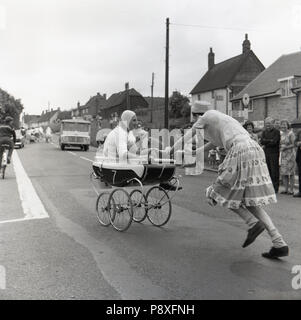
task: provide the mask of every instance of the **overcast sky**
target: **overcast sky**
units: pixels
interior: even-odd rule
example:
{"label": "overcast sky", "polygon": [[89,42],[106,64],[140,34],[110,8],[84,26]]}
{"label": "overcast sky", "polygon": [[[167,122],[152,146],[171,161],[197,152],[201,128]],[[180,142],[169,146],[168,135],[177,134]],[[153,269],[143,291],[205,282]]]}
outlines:
{"label": "overcast sky", "polygon": [[108,96],[124,89],[125,81],[145,96],[150,96],[151,76],[155,72],[154,96],[164,96],[165,58],[165,19],[170,17],[170,84],[169,91],[178,90],[185,94],[189,93],[207,69],[207,59],[209,48],[213,47],[216,63],[240,54],[245,33],[249,34],[252,49],[266,67],[275,61],[281,55],[301,50],[301,0],[204,0],[10,0],[0,1],[0,87],[23,101],[26,113],[39,114],[46,108],[49,100],[51,108],[59,107],[64,110],[74,108],[79,100],[83,105],[92,96],[99,92]]}

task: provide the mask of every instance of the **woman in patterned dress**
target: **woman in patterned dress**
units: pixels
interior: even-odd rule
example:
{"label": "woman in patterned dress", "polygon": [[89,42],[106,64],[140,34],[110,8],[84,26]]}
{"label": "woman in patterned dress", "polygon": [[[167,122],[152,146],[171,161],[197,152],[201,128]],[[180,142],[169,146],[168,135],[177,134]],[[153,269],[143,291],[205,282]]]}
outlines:
{"label": "woman in patterned dress", "polygon": [[288,120],[282,120],[280,124],[282,133],[281,135],[280,146],[281,155],[280,172],[285,189],[281,194],[285,194],[294,195],[294,185],[295,181],[294,177],[295,173],[295,156],[296,158],[294,147],[295,137],[294,133],[290,130],[290,126]]}
{"label": "woman in patterned dress", "polygon": [[[264,152],[257,142],[252,139],[248,133],[237,120],[216,110],[209,110],[199,117],[197,121],[192,128],[193,132],[197,129],[203,129],[204,135],[204,139],[210,141],[195,152],[202,152],[209,150],[213,147],[222,147],[227,151],[227,155],[219,167],[217,180],[206,190],[206,195],[212,205],[218,204],[231,210],[240,216],[246,223],[249,227],[247,238],[242,247],[246,247],[255,241],[256,237],[266,229],[272,241],[273,245],[269,252],[261,254],[267,258],[276,258],[288,255],[289,249],[282,236],[276,228],[269,216],[263,208],[264,205],[277,202],[276,196],[266,163]],[[178,140],[170,150],[171,152],[182,143]],[[185,134],[191,136],[191,131]]]}

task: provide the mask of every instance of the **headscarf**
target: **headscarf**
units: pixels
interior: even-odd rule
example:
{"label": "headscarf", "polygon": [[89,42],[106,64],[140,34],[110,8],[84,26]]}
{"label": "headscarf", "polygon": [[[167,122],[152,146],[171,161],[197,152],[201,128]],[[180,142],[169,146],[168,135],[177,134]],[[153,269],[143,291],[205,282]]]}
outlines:
{"label": "headscarf", "polygon": [[121,118],[121,125],[127,129],[129,128],[130,120],[131,122],[132,118],[136,116],[135,112],[134,112],[130,110],[126,110],[122,113]]}

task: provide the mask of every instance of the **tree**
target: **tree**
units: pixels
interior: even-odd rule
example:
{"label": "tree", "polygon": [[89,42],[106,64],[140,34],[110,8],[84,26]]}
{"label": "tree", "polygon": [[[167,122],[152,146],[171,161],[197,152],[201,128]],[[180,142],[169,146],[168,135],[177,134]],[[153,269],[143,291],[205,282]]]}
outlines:
{"label": "tree", "polygon": [[2,122],[5,118],[7,116],[11,116],[14,120],[14,126],[15,128],[19,128],[19,118],[21,113],[23,109],[23,106],[20,99],[16,99],[5,91],[0,88],[0,121]]}
{"label": "tree", "polygon": [[183,95],[179,92],[175,90],[169,100],[169,107],[170,105],[169,115],[170,117],[175,118],[188,117],[190,114],[190,110],[189,99],[188,97]]}

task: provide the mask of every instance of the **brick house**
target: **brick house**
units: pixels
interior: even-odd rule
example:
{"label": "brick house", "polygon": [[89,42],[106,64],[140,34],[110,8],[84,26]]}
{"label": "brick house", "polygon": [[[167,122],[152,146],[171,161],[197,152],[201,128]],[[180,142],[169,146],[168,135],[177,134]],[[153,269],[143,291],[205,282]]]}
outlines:
{"label": "brick house", "polygon": [[144,97],[137,91],[133,88],[129,89],[126,83],[126,90],[111,95],[106,101],[100,112],[100,116],[105,119],[109,119],[116,114],[120,116],[123,111],[127,109],[134,110],[134,111],[141,108],[148,108],[148,103]]}
{"label": "brick house", "polygon": [[77,104],[77,108],[71,110],[72,117],[76,118],[78,117],[82,118],[86,120],[91,120],[101,113],[101,110],[104,106],[106,102],[106,94],[102,95],[98,92],[95,96],[91,97],[85,105],[80,105],[79,101]]}
{"label": "brick house", "polygon": [[231,98],[236,95],[249,83],[265,69],[265,67],[251,49],[251,44],[248,39],[248,35],[246,33],[242,46],[243,49],[241,54],[219,63],[215,65],[215,56],[211,47],[208,56],[208,70],[198,83],[195,86],[190,93],[191,95],[191,102],[193,103],[197,100],[204,100],[210,102],[213,109],[215,109],[227,114],[232,115],[232,109]]}
{"label": "brick house", "polygon": [[286,119],[290,121],[300,116],[301,108],[301,52],[297,52],[295,53],[283,55],[279,58],[263,72],[243,89],[241,92],[232,99],[233,109],[237,112],[242,112],[243,108],[242,100],[245,95],[249,96],[250,103],[247,107],[246,118],[252,121],[258,122],[257,124],[261,126],[264,120],[268,115],[276,119]]}

